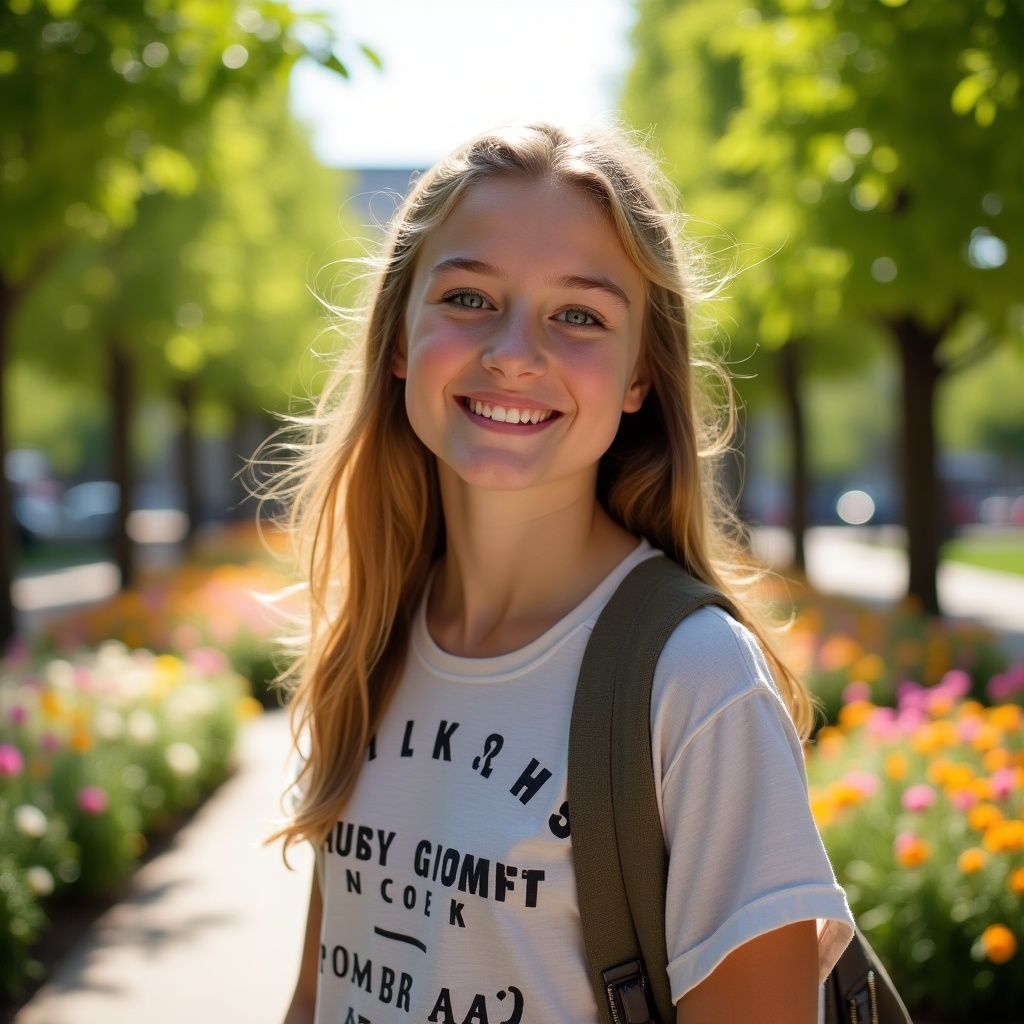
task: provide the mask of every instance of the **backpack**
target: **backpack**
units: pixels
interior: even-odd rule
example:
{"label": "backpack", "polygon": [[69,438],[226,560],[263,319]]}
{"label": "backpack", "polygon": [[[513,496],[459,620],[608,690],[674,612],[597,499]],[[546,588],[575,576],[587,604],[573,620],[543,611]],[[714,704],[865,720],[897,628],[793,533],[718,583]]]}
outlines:
{"label": "backpack", "polygon": [[[572,710],[567,784],[572,826],[572,846],[589,975],[603,1024],[672,1024],[676,1017],[668,980],[664,914],[668,859],[657,805],[650,730],[651,689],[655,667],[663,647],[677,624],[695,609],[712,603],[735,615],[734,605],[723,595],[689,576],[678,564],[663,556],[646,559],[626,576],[598,618],[584,654]],[[825,983],[825,1024],[913,1024],[877,955],[859,929]]]}

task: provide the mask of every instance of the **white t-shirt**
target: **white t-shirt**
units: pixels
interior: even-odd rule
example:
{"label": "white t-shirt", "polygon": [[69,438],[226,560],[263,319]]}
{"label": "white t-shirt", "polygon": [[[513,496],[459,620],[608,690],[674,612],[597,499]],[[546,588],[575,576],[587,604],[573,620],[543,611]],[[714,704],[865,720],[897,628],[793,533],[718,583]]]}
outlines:
{"label": "white t-shirt", "polygon": [[[317,1023],[418,1022],[425,1024],[560,1024],[598,1020],[586,969],[570,846],[566,791],[568,733],[575,685],[586,643],[599,613],[630,568],[655,552],[642,543],[583,603],[535,642],[504,656],[471,660],[443,652],[429,636],[421,602],[401,683],[372,742],[351,802],[317,857],[324,903]],[[676,1000],[708,975],[731,950],[759,934],[797,920],[818,919],[820,974],[827,974],[852,934],[852,921],[809,812],[801,747],[757,644],[748,632],[718,608],[704,608],[678,626],[658,662],[652,694],[653,754],[669,863],[666,927],[671,991]]]}

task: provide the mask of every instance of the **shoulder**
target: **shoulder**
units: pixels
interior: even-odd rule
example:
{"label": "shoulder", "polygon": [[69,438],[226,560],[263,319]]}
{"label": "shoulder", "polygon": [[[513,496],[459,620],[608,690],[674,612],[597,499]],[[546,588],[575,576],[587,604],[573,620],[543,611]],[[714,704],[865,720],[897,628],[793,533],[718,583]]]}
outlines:
{"label": "shoulder", "polygon": [[676,757],[703,731],[745,722],[747,727],[774,736],[782,745],[798,752],[799,743],[788,711],[755,635],[720,607],[706,605],[683,620],[672,633],[657,662],[652,690],[651,716],[652,736],[663,752],[673,751]]}

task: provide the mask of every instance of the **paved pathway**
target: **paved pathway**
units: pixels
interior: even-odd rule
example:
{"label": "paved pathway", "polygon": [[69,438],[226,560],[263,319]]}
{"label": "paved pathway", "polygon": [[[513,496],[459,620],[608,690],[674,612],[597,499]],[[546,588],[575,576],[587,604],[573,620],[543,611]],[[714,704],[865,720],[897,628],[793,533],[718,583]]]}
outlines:
{"label": "paved pathway", "polygon": [[[258,845],[276,814],[288,743],[286,715],[273,711],[243,727],[238,773],[222,787],[178,835],[171,849],[138,871],[130,897],[107,913],[55,971],[51,980],[15,1018],[15,1024],[221,1024],[281,1024],[297,970],[311,870],[310,850],[297,851],[293,873],[283,867],[278,849]],[[849,532],[815,531],[809,541],[810,580],[821,588],[886,601],[900,596],[906,577],[905,561],[897,551],[857,542]],[[1008,575],[949,565],[939,580],[942,602],[949,613],[976,616],[1004,630],[1024,658],[1024,580]],[[766,532],[758,540],[770,558],[784,561],[784,537]]]}

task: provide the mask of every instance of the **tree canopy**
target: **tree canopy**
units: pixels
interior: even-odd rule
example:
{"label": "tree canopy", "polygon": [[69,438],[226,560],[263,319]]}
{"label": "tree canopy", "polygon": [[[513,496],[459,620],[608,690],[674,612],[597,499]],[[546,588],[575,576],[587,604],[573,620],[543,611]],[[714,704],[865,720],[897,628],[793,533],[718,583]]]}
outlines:
{"label": "tree canopy", "polygon": [[635,63],[627,88],[627,110],[639,126],[651,125],[693,209],[767,256],[732,282],[745,321],[769,347],[808,337],[811,349],[831,359],[857,342],[842,334],[853,323],[886,334],[896,346],[903,366],[903,461],[905,514],[910,536],[911,588],[934,611],[938,538],[933,389],[942,374],[986,353],[993,345],[1024,334],[1024,305],[1019,292],[1020,254],[1024,249],[1024,107],[1019,96],[1024,66],[1024,1],[1012,0],[640,0]]}

